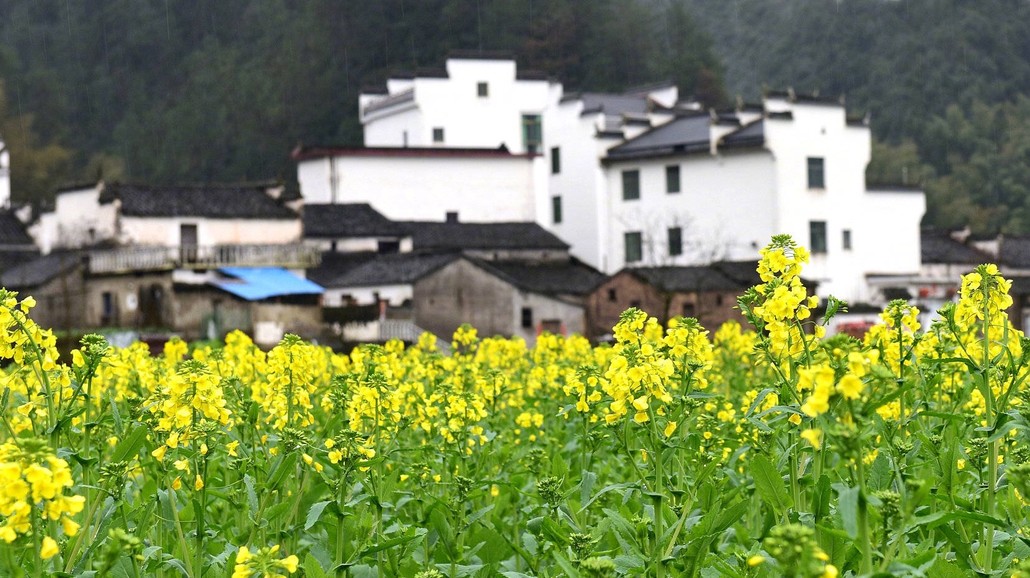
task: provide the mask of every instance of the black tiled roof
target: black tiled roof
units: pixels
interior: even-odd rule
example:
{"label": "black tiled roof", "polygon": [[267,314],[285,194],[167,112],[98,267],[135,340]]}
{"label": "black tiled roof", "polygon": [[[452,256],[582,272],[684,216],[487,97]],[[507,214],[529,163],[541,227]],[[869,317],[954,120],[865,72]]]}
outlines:
{"label": "black tiled roof", "polygon": [[176,217],[183,216],[228,219],[297,219],[298,215],[269,196],[265,191],[270,184],[183,185],[141,185],[112,183],[107,185],[101,195],[101,202],[109,202],[116,198],[121,200],[121,213],[126,216],[143,217]]}
{"label": "black tiled roof", "polygon": [[385,255],[380,255],[359,265],[326,283],[328,288],[353,287],[364,287],[384,285],[402,285],[411,284],[430,273],[461,257],[458,253],[449,252],[447,253],[404,253]]}
{"label": "black tiled roof", "polygon": [[70,251],[68,252],[55,252],[18,265],[4,272],[0,277],[0,285],[13,290],[18,290],[35,288],[76,267],[81,263],[81,257],[79,253]]}
{"label": "black tiled roof", "polygon": [[568,261],[531,263],[512,261],[485,261],[477,259],[469,260],[490,272],[497,274],[515,286],[528,291],[548,295],[587,295],[607,278],[604,274],[572,257]]}
{"label": "black tiled roof", "polygon": [[614,160],[657,155],[709,151],[710,147],[710,127],[711,117],[703,112],[697,114],[685,115],[646,131],[636,137],[609,149],[606,158]]}
{"label": "black tiled roof", "polygon": [[925,230],[921,232],[921,262],[925,264],[954,264],[975,265],[989,262],[993,260],[991,256],[954,238],[947,231]]}
{"label": "black tiled roof", "polygon": [[469,249],[492,250],[521,249],[552,249],[563,250],[570,246],[535,222],[489,223],[449,222],[427,222],[410,221],[401,223],[412,237],[414,249],[419,251],[432,250],[454,250]]}
{"label": "black tiled roof", "polygon": [[628,271],[655,287],[663,291],[674,292],[726,291],[735,291],[745,289],[750,285],[728,276],[710,266],[667,266],[665,267],[640,267],[628,269]]}
{"label": "black tiled roof", "polygon": [[646,97],[638,95],[595,93],[582,93],[579,97],[583,102],[583,114],[600,112],[608,115],[637,114],[643,114],[647,112],[648,103]]}
{"label": "black tiled roof", "polygon": [[377,257],[377,252],[323,252],[319,266],[306,270],[306,278],[320,285],[325,286],[334,279],[355,268]]}
{"label": "black tiled roof", "polygon": [[0,212],[0,245],[7,246],[13,245],[20,246],[34,246],[34,241],[26,232],[24,226],[18,218],[12,212]]}
{"label": "black tiled roof", "polygon": [[[998,261],[1003,265],[1015,268],[1030,268],[1030,236],[1019,236],[1015,235],[1011,236],[1003,236],[1000,243]],[[990,258],[988,260],[982,262],[990,262]]]}
{"label": "black tiled roof", "polygon": [[4,249],[0,249],[0,273],[38,258],[40,255],[39,249],[26,247],[24,248]]}
{"label": "black tiled roof", "polygon": [[355,203],[353,204],[306,204],[303,211],[304,236],[310,238],[386,237],[397,237],[407,235],[403,226],[387,218],[366,203]]}
{"label": "black tiled roof", "polygon": [[742,127],[741,128],[722,137],[719,144],[720,148],[726,147],[731,148],[754,146],[762,146],[765,144],[764,131],[764,122],[760,119]]}

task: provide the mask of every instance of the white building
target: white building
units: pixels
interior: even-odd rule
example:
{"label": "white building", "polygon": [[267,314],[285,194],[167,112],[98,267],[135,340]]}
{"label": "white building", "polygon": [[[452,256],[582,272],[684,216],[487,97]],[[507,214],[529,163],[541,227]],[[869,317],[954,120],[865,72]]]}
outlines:
{"label": "white building", "polygon": [[11,207],[10,161],[10,157],[9,152],[3,140],[0,138],[0,207],[5,209]]}
{"label": "white building", "polygon": [[926,206],[922,191],[869,189],[864,180],[872,143],[868,123],[848,118],[842,101],[784,93],[770,93],[758,104],[716,114],[701,111],[696,104],[679,102],[676,86],[658,85],[616,94],[566,94],[559,83],[519,73],[510,57],[472,58],[459,55],[448,59],[444,71],[391,78],[381,93],[362,95],[359,105],[367,149],[300,147],[295,153],[301,190],[307,200],[320,203],[369,203],[392,220],[436,220],[449,213],[470,221],[536,221],[570,244],[572,255],[610,274],[628,265],[693,265],[720,259],[753,259],[774,234],[788,233],[812,250],[813,260],[805,275],[820,282],[820,292],[856,302],[883,299],[874,283],[919,272],[919,223]]}

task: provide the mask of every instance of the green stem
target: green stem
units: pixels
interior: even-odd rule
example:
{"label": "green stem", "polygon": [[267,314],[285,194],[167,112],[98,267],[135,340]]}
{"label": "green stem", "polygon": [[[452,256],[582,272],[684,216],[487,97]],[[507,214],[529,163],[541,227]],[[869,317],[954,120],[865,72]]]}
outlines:
{"label": "green stem", "polygon": [[859,527],[858,530],[858,545],[862,555],[860,570],[860,574],[865,575],[871,573],[872,569],[872,539],[870,535],[868,508],[868,502],[866,496],[866,490],[864,480],[864,463],[860,455],[856,460],[856,479],[859,489],[858,520]]}

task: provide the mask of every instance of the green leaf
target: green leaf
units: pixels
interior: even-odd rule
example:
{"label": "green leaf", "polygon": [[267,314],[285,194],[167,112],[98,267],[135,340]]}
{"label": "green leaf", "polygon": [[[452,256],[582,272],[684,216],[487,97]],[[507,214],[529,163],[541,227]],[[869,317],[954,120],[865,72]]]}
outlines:
{"label": "green leaf", "polygon": [[244,477],[244,483],[249,511],[252,517],[259,510],[259,501],[256,492],[254,478],[247,473]]}
{"label": "green leaf", "polygon": [[311,506],[308,512],[304,528],[305,531],[311,529],[318,521],[325,509],[330,503],[330,501],[320,501]]}
{"label": "green leaf", "polygon": [[305,558],[303,564],[304,574],[306,578],[326,578],[326,575],[321,565],[315,557],[310,553],[308,553]]}
{"label": "green leaf", "polygon": [[290,452],[282,457],[270,473],[265,487],[268,490],[276,490],[283,482],[294,470],[298,457],[297,452]]}
{"label": "green leaf", "polygon": [[149,431],[148,427],[142,424],[136,424],[128,434],[118,444],[113,451],[111,459],[115,462],[125,461],[137,454],[144,444]]}
{"label": "green leaf", "polygon": [[858,537],[858,514],[860,494],[860,488],[856,487],[844,487],[841,483],[834,486],[838,493],[838,512],[841,516],[842,526],[852,540]]}
{"label": "green leaf", "polygon": [[360,555],[363,557],[380,551],[387,550],[396,546],[407,543],[420,538],[424,536],[427,532],[424,528],[417,528],[409,531],[406,535],[383,541],[369,547],[362,551]]}
{"label": "green leaf", "polygon": [[781,514],[794,505],[785,483],[779,472],[772,462],[766,456],[758,455],[752,458],[750,464],[750,471],[755,483],[756,490],[765,502],[769,504],[777,514]]}
{"label": "green leaf", "polygon": [[590,500],[592,489],[598,477],[591,471],[587,471],[582,473],[582,479],[580,483],[580,504],[587,504]]}

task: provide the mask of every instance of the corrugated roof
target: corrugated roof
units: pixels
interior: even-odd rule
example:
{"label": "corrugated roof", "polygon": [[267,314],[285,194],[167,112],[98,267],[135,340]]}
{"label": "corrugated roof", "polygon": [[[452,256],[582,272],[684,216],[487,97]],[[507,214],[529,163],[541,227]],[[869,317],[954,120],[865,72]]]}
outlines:
{"label": "corrugated roof", "polygon": [[497,250],[514,249],[563,250],[569,248],[568,244],[536,223],[530,222],[488,223],[440,222],[407,221],[402,224],[412,237],[414,250],[459,250],[466,249]]}
{"label": "corrugated roof", "polygon": [[248,301],[254,301],[277,297],[295,295],[321,295],[324,291],[323,287],[313,282],[298,276],[284,269],[275,267],[233,267],[219,269],[219,272],[233,278],[215,281],[211,281],[210,284]]}
{"label": "corrugated roof", "polygon": [[397,253],[399,254],[380,255],[349,270],[327,283],[328,287],[337,288],[411,284],[428,274],[458,258],[458,253]]}
{"label": "corrugated roof", "polygon": [[267,184],[185,185],[141,185],[112,183],[105,186],[100,198],[103,203],[117,198],[121,200],[121,213],[126,216],[141,217],[178,217],[182,216],[230,219],[296,219],[299,215],[271,198],[266,192]]}
{"label": "corrugated roof", "polygon": [[395,237],[407,235],[403,226],[387,218],[366,203],[354,203],[352,204],[306,204],[303,211],[304,236],[310,238],[386,237]]}

